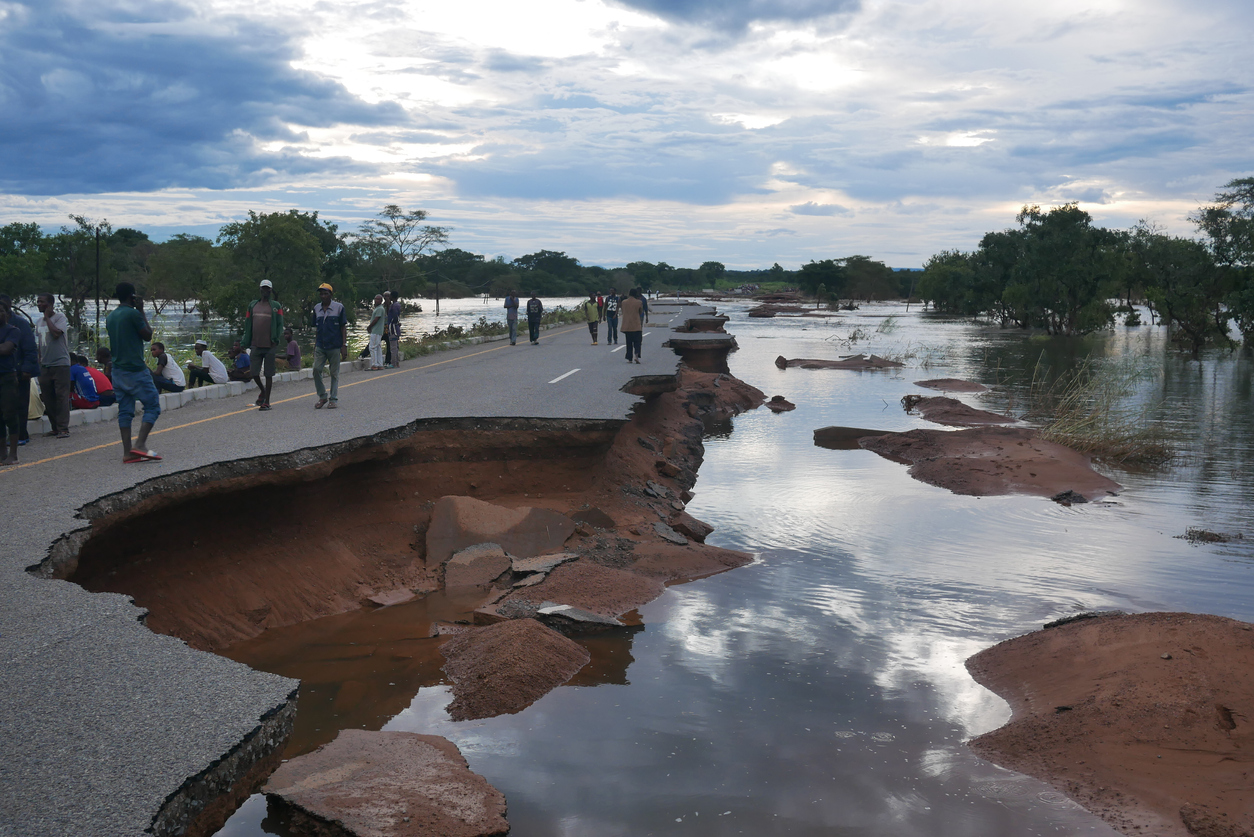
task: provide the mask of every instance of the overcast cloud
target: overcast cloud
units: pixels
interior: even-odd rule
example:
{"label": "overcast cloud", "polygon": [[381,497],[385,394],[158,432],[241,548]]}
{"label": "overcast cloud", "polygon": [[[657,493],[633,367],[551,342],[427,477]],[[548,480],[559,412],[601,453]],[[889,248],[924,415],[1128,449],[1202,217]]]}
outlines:
{"label": "overcast cloud", "polygon": [[1007,227],[1021,204],[1078,201],[1104,224],[1126,226],[1144,216],[1186,235],[1188,213],[1231,178],[1254,174],[1254,74],[1247,60],[1254,13],[1246,2],[1060,2],[1011,8],[995,2],[809,0],[724,2],[645,0],[539,0],[528,4],[468,1],[443,8],[390,0],[241,2],[0,2],[0,219],[60,224],[70,210],[160,232],[210,229],[251,209],[313,208],[351,228],[387,202],[428,209],[436,222],[454,227],[452,244],[492,255],[560,248],[592,264],[648,259],[690,266],[710,258],[745,267],[864,253],[900,266],[918,265],[938,249],[971,247],[985,230]]}

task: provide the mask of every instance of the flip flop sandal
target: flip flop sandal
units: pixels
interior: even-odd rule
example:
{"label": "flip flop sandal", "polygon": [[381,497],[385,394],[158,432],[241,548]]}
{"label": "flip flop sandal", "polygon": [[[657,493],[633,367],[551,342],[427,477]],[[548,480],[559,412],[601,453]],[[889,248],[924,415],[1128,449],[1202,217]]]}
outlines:
{"label": "flip flop sandal", "polygon": [[124,463],[129,464],[140,462],[159,461],[163,460],[161,456],[152,451],[145,451],[133,448],[129,455],[124,459]]}
{"label": "flip flop sandal", "polygon": [[328,403],[326,399],[320,399],[314,405],[315,409],[322,409]]}

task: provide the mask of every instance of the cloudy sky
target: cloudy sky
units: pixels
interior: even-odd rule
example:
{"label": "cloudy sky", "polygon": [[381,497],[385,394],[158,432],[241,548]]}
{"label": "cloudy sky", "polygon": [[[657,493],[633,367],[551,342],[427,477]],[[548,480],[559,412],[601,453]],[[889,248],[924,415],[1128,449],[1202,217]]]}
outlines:
{"label": "cloudy sky", "polygon": [[987,0],[362,0],[0,0],[0,223],[30,219],[55,228],[71,211],[146,230],[159,239],[181,230],[209,234],[249,210],[305,208],[352,229],[386,203],[429,210],[433,223],[452,226],[452,245],[510,258],[542,248],[565,250],[589,264],[621,264],[638,258],[690,267],[713,258],[734,267],[786,266],[859,252],[901,267],[917,266],[939,249],[972,247],[984,231],[1008,227],[1021,204],[1078,201],[1104,225],[1125,226],[1146,217],[1179,234],[1192,233],[1185,216],[1231,178],[1254,175],[1254,69],[1250,60],[1254,7],[1248,0],[1064,0],[1016,4]]}

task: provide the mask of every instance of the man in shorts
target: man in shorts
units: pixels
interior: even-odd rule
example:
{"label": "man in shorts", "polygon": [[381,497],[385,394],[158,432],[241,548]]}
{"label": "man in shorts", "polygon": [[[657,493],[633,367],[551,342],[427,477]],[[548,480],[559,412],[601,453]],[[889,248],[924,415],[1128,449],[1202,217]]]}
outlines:
{"label": "man in shorts", "polygon": [[[159,394],[144,358],[144,342],[150,340],[153,333],[144,313],[142,300],[137,296],[131,283],[124,282],[117,285],[115,295],[120,305],[107,316],[106,325],[113,360],[112,378],[118,406],[118,421],[123,449],[123,462],[129,464],[161,460],[160,456],[146,447],[146,440],[161,411]],[[144,409],[140,431],[132,447],[131,429],[137,399],[142,403]]]}
{"label": "man in shorts", "polygon": [[[267,279],[260,282],[260,298],[251,302],[245,316],[242,344],[250,346],[250,377],[261,391],[256,403],[259,410],[270,411],[270,399],[275,371],[275,358],[281,344],[281,337],[284,331],[283,311],[278,301],[272,299],[273,289],[271,281]],[[266,381],[264,387],[260,377],[264,371]]]}

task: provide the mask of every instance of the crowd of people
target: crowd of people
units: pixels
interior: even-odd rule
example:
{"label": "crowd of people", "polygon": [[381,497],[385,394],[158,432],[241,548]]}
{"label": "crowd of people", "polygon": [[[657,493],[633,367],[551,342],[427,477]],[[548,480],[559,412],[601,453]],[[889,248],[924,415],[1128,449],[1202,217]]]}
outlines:
{"label": "crowd of people", "polygon": [[[142,300],[131,283],[118,283],[114,296],[119,304],[106,317],[108,345],[98,347],[94,363],[68,348],[68,320],[50,293],[40,294],[35,301],[40,315],[33,320],[15,307],[8,295],[0,295],[0,435],[3,439],[1,466],[16,465],[19,447],[28,444],[27,420],[41,412],[50,420],[49,437],[68,439],[70,410],[117,406],[124,464],[161,460],[147,445],[148,435],[160,415],[160,392],[179,393],[190,387],[249,380],[258,386],[257,409],[268,412],[277,358],[282,357],[292,371],[302,369],[302,354],[269,279],[264,281],[246,310],[241,339],[233,345],[224,361],[215,356],[204,339],[195,341],[194,353],[200,365],[190,362],[182,369],[161,341],[154,341]],[[340,364],[348,355],[348,315],[344,305],[333,299],[334,287],[323,282],[310,320],[315,330],[313,373],[317,409],[337,409]],[[621,335],[626,344],[626,361],[640,363],[643,325],[648,322],[648,302],[639,287],[625,295],[593,293],[578,309],[588,326],[593,345],[598,345],[599,323],[606,323],[606,343],[617,345]],[[400,300],[389,292],[376,295],[368,327],[370,370],[400,366]],[[505,301],[510,344],[517,345],[520,308],[527,320],[531,345],[538,345],[544,305],[535,295],[521,306],[517,292],[511,291]],[[144,406],[139,432],[132,440],[136,401]],[[145,359],[144,344],[149,343],[152,366]],[[323,385],[324,371],[329,372],[329,387]]]}

